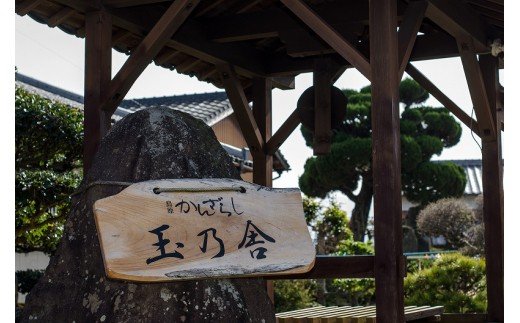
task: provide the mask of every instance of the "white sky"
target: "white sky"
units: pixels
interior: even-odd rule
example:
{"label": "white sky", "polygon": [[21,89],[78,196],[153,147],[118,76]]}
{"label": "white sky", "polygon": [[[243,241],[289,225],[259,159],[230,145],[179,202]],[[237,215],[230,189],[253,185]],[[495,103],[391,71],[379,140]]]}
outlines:
{"label": "white sky", "polygon": [[[4,216],[0,226],[2,241],[0,248],[3,261],[1,280],[5,293],[1,294],[2,312],[14,319],[12,300],[14,261],[14,215],[15,196],[12,184],[14,179],[14,108],[14,98],[13,65],[17,66],[22,73],[68,90],[81,94],[83,86],[83,40],[35,22],[27,17],[20,17],[14,14],[15,1],[1,1],[0,22],[2,29],[2,48],[0,52],[1,84],[0,88],[2,132],[0,143],[3,152],[0,156],[2,180],[1,203]],[[517,16],[519,3],[511,0],[506,0],[505,39],[507,50],[505,54],[508,73],[503,76],[506,84],[505,103],[508,122],[503,137],[509,144],[504,145],[503,156],[506,164],[504,180],[505,202],[505,303],[506,321],[515,321],[517,314],[516,294],[520,287],[517,270],[519,264],[518,251],[518,204],[515,200],[518,195],[518,180],[520,176],[520,161],[515,142],[520,136],[520,128],[513,122],[519,118],[517,109],[518,95],[515,90],[518,86],[519,65],[514,59],[520,56],[520,44],[518,40],[519,20]],[[130,91],[129,97],[154,96],[214,91],[212,86],[155,66],[149,66]],[[471,106],[460,63],[456,58],[431,62],[415,63],[417,67],[441,88],[453,100],[468,113]],[[293,170],[274,182],[277,187],[295,187],[305,161],[312,152],[304,146],[300,133],[296,131],[281,148]],[[276,129],[295,106],[298,96],[312,83],[309,75],[303,75],[296,79],[296,90],[283,92],[278,90],[274,91],[274,128]],[[443,152],[441,159],[480,158],[480,151],[465,127],[461,142],[455,147]],[[368,83],[357,72],[349,71],[337,82],[336,86],[358,89]],[[116,52],[114,59],[114,72],[121,66],[124,56]],[[430,104],[437,104],[431,99]]]}

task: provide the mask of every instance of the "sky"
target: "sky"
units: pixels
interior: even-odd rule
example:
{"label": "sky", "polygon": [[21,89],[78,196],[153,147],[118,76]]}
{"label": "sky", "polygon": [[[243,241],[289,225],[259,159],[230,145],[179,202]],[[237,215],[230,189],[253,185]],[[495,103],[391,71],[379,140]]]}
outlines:
{"label": "sky", "polygon": [[[14,214],[15,198],[12,185],[14,178],[14,109],[8,109],[14,106],[14,83],[12,77],[13,64],[17,66],[21,73],[80,94],[83,90],[83,62],[84,49],[83,40],[67,34],[56,28],[52,29],[27,17],[20,17],[14,14],[15,1],[1,1],[0,20],[2,27],[2,49],[0,53],[0,97],[3,108],[0,112],[2,121],[0,143],[3,152],[0,156],[0,168],[2,177],[1,200],[3,215]],[[514,57],[520,57],[520,42],[516,41],[520,20],[516,17],[520,4],[516,1],[506,0],[505,39],[506,46],[505,59],[508,72],[504,76],[506,114],[509,121],[503,134],[504,144],[503,156],[505,161],[504,177],[505,207],[505,295],[505,321],[515,321],[517,314],[516,296],[520,286],[517,273],[518,263],[518,206],[517,199],[520,174],[520,161],[516,141],[520,136],[520,127],[515,127],[513,120],[519,120],[518,112],[515,108],[518,97],[515,89],[518,85],[519,66]],[[136,82],[129,94],[130,98],[216,91],[212,85],[151,65]],[[461,65],[459,59],[446,59],[433,62],[419,62],[414,64],[467,113],[471,114],[471,104]],[[14,270],[14,216],[3,216],[0,228],[3,240],[0,246],[3,264],[0,279],[5,292],[1,294],[6,315],[14,317],[12,310],[12,291],[15,283],[12,274]],[[275,187],[296,187],[298,178],[302,174],[303,165],[312,152],[304,144],[299,131],[295,132],[281,148],[293,170],[274,182]],[[294,108],[299,95],[311,84],[311,75],[302,75],[296,78],[296,89],[291,91],[275,90],[273,96],[274,130],[278,127]],[[437,159],[481,158],[480,150],[467,129],[463,126],[463,137],[458,145],[445,151]],[[358,89],[368,84],[367,80],[355,71],[347,71],[336,83],[337,87]],[[114,53],[113,68],[115,73],[126,57],[119,53]],[[428,104],[437,105],[434,99],[429,99]],[[345,208],[350,212],[346,203]]]}

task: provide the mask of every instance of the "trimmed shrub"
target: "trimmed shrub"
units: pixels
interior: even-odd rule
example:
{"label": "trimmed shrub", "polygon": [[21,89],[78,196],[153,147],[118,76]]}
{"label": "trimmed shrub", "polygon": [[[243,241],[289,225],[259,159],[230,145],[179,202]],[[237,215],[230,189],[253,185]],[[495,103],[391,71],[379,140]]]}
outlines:
{"label": "trimmed shrub", "polygon": [[419,214],[417,220],[417,227],[420,232],[429,236],[444,236],[447,242],[449,248],[453,248],[458,249],[466,246],[465,238],[465,234],[468,229],[475,224],[475,218],[471,210],[460,200],[453,198],[445,198],[437,201],[426,206]]}
{"label": "trimmed shrub", "polygon": [[451,254],[447,255],[443,255],[433,263],[431,267],[426,269],[421,270],[407,276],[404,283],[405,297],[405,304],[418,306],[427,305],[433,306],[442,305],[447,313],[478,313],[486,311],[486,302],[485,262],[481,259],[472,258],[457,254]]}

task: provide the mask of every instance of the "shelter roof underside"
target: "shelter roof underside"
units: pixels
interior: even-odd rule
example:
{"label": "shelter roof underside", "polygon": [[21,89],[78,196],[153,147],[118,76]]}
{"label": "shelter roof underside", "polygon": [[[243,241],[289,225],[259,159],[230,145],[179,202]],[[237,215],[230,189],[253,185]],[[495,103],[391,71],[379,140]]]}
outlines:
{"label": "shelter roof underside", "polygon": [[[225,63],[233,64],[243,87],[247,89],[255,77],[273,77],[275,86],[282,88],[293,88],[293,76],[312,70],[315,57],[328,56],[346,68],[352,66],[277,0],[254,0],[248,1],[226,0],[201,0],[188,19],[153,59],[155,64],[212,83],[222,89],[222,85],[216,66]],[[478,53],[491,52],[491,42],[496,39],[503,39],[503,0],[428,0],[436,9],[431,12],[436,16],[438,7],[449,16],[445,22],[448,26],[454,22],[474,37]],[[130,55],[172,2],[161,0],[104,0],[104,7],[112,14],[112,47]],[[306,0],[306,4],[338,33],[364,55],[369,58],[368,0],[351,1],[335,0]],[[95,9],[93,0],[16,0],[17,14],[28,14],[37,21],[52,27],[56,26],[68,33],[81,37],[85,37],[85,13]],[[411,55],[412,61],[458,56],[457,44],[451,32],[445,30],[431,20],[428,11],[423,21]],[[400,24],[410,1],[398,0],[398,23]]]}

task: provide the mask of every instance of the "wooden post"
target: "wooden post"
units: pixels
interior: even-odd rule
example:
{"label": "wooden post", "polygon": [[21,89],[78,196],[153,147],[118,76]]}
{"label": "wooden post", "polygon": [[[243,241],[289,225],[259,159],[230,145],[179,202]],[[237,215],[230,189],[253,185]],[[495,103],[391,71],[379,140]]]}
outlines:
{"label": "wooden post", "polygon": [[324,155],[330,153],[332,141],[331,118],[331,106],[332,102],[331,97],[331,89],[330,60],[319,58],[315,62],[313,77],[314,93],[314,132],[313,151],[314,155]]}
{"label": "wooden post", "polygon": [[[263,142],[267,142],[271,138],[272,132],[272,83],[270,79],[266,78],[255,78],[253,81],[253,115],[258,127]],[[263,149],[261,150],[252,151],[253,163],[253,182],[257,184],[269,187],[272,187],[273,156]],[[266,286],[267,292],[274,305],[274,286],[272,281],[266,281]]]}
{"label": "wooden post", "polygon": [[86,13],[85,58],[84,108],[84,130],[83,169],[85,174],[92,164],[93,159],[99,145],[100,140],[106,133],[110,126],[110,114],[101,109],[102,104],[111,79],[111,46],[112,24],[111,15],[105,9]]}
{"label": "wooden post", "polygon": [[402,251],[401,187],[400,132],[398,90],[398,68],[397,9],[395,0],[371,0],[369,9],[370,37],[370,55],[372,90],[372,162],[374,187],[375,247],[375,275],[377,322],[404,322],[404,311]]}
{"label": "wooden post", "polygon": [[[271,138],[272,132],[272,84],[270,80],[266,78],[255,78],[253,81],[253,115],[258,127],[263,142],[267,142]],[[264,150],[252,151],[253,159],[253,182],[260,185],[272,187],[273,157]]]}
{"label": "wooden post", "polygon": [[484,203],[485,247],[488,309],[488,322],[504,322],[504,232],[503,181],[501,143],[501,133],[497,116],[497,110],[502,108],[497,94],[499,90],[498,75],[498,59],[490,55],[481,55],[479,61],[495,127],[496,133],[495,140],[482,140],[482,172]]}

